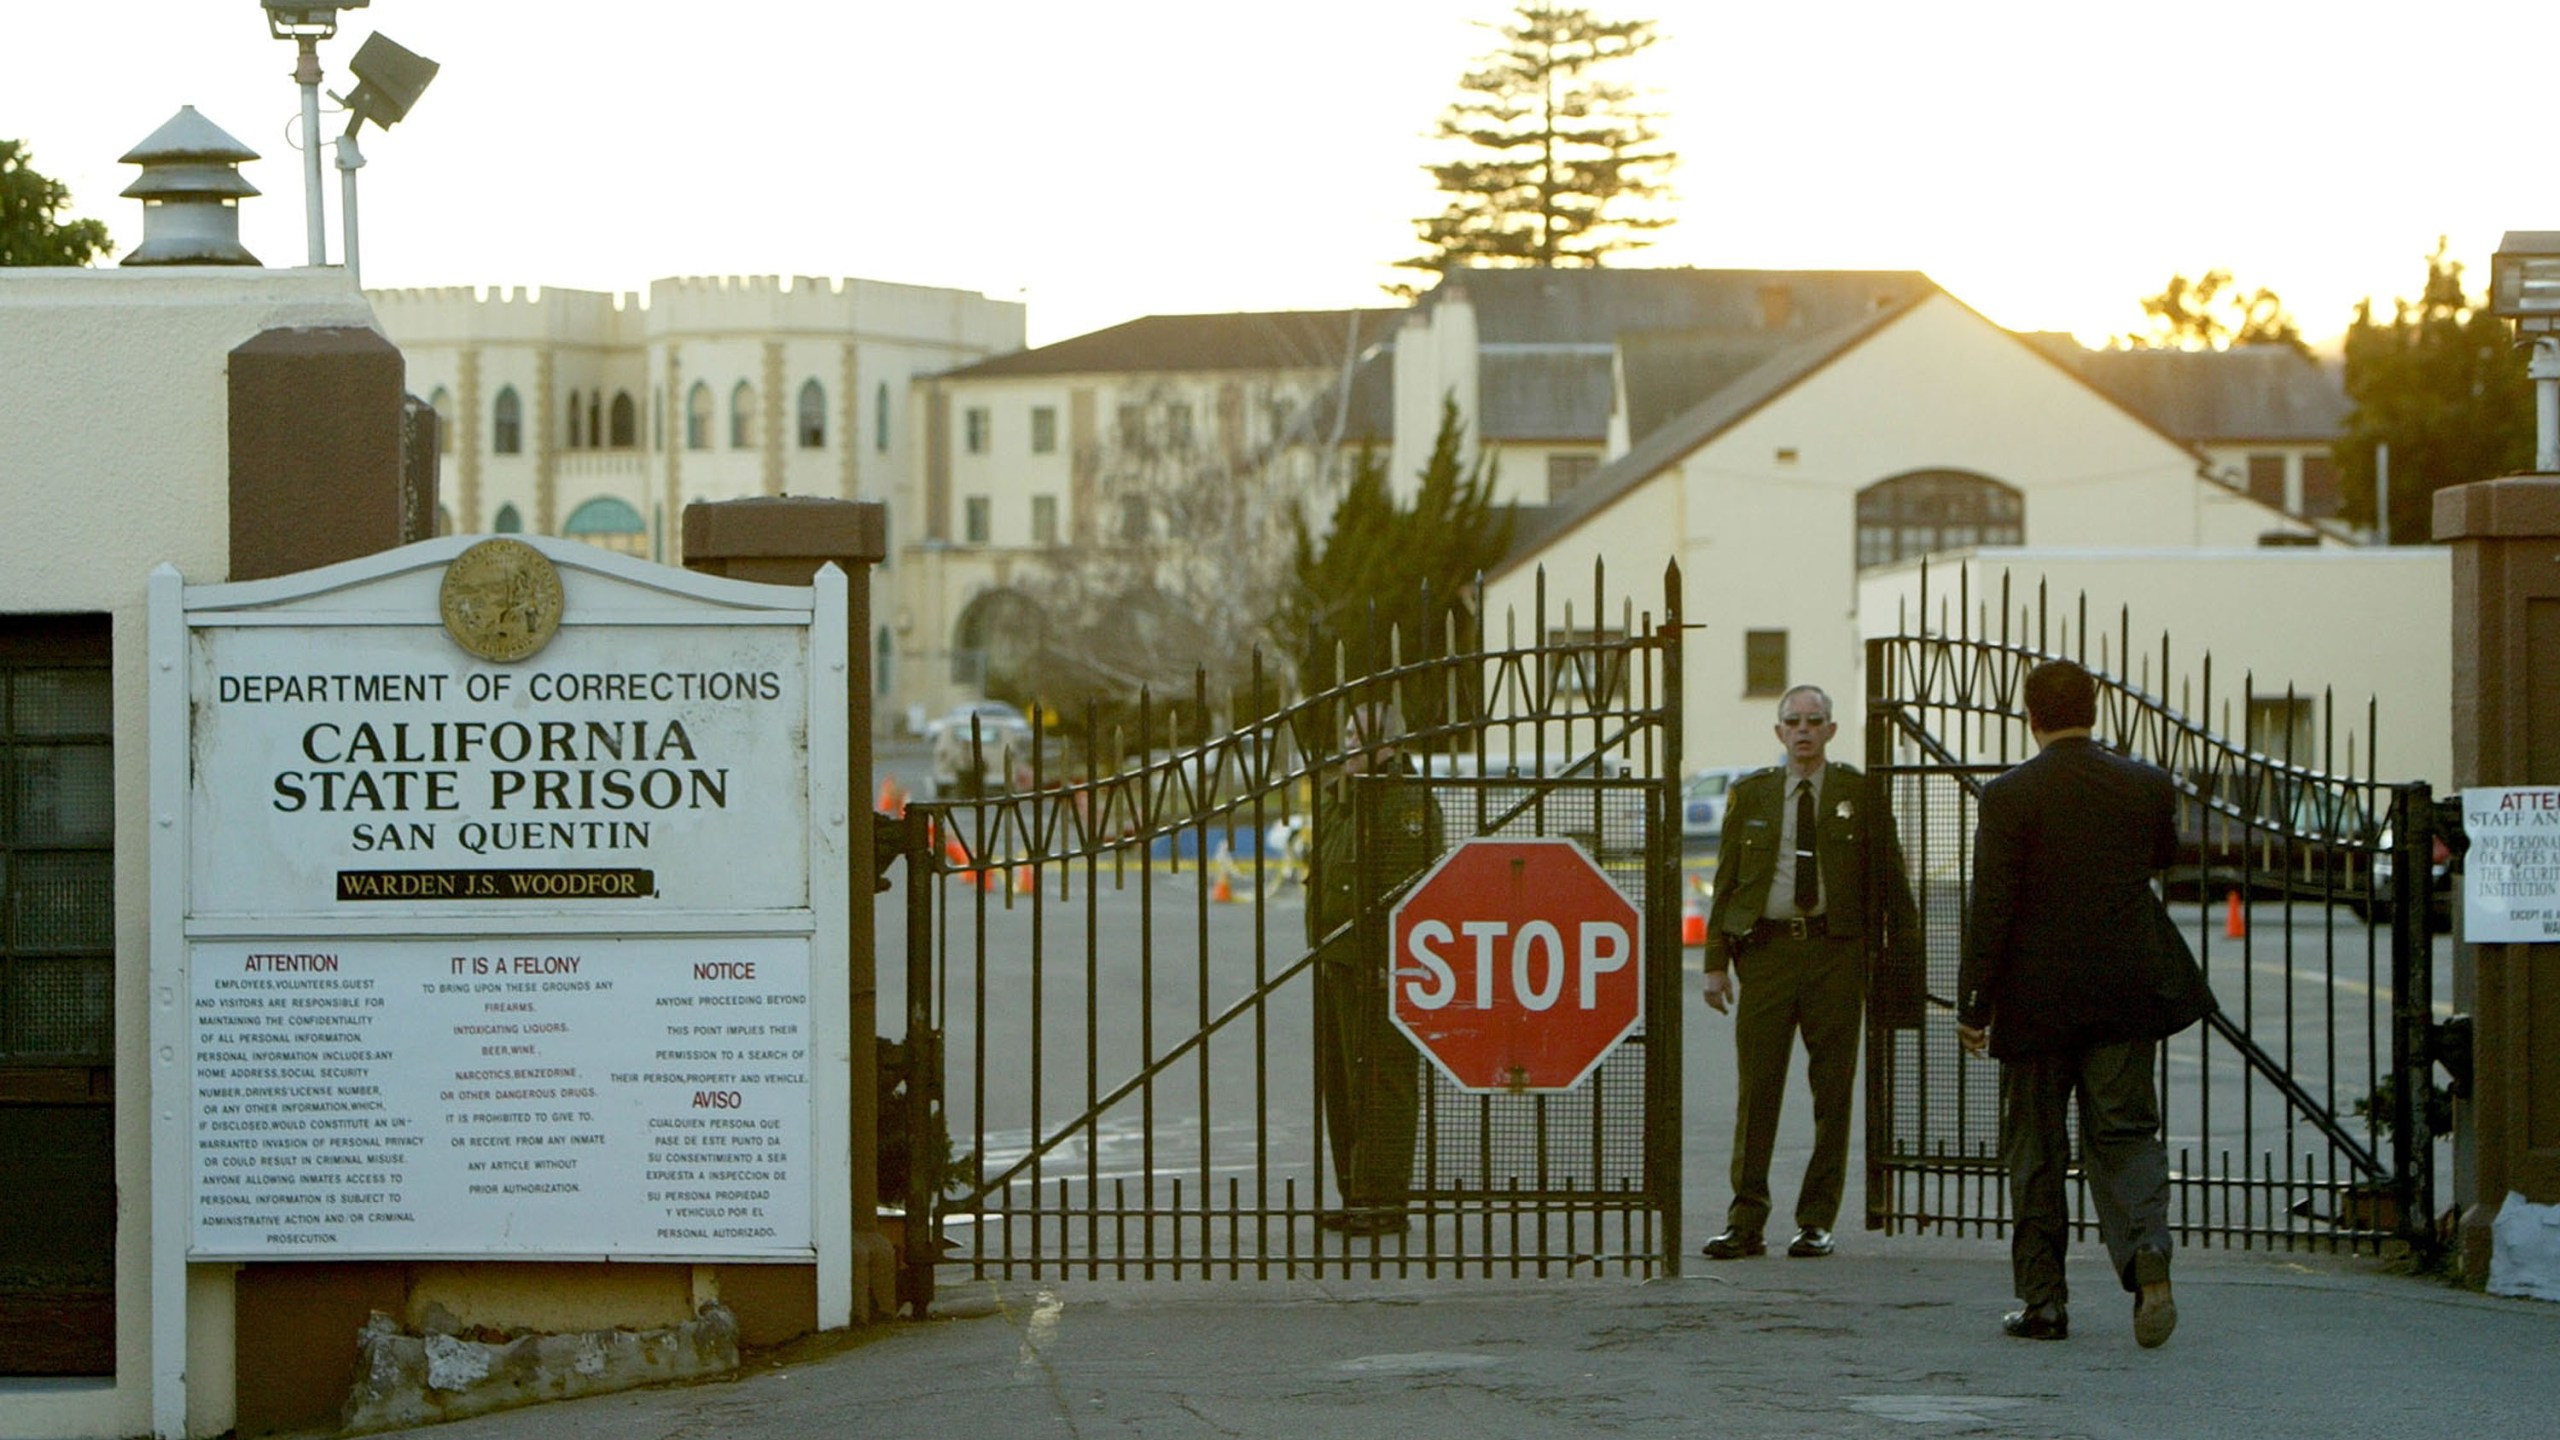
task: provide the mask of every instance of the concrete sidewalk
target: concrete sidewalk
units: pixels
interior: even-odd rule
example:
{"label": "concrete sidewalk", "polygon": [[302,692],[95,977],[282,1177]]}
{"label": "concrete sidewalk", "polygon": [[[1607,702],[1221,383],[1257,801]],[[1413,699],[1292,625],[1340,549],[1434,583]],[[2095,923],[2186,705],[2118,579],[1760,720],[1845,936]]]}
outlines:
{"label": "concrete sidewalk", "polygon": [[2554,1434],[2560,1366],[2560,1305],[2488,1298],[2353,1258],[2194,1250],[2179,1255],[2180,1330],[2165,1348],[2143,1352],[2130,1339],[2130,1302],[2113,1288],[2094,1244],[2075,1245],[2073,1338],[2060,1344],[2010,1341],[1997,1330],[2009,1287],[2002,1243],[1847,1236],[1830,1261],[1691,1262],[1680,1280],[946,1284],[941,1317],[766,1358],[736,1380],[565,1403],[440,1427],[444,1440],[628,1440],[632,1437],[975,1436],[1241,1436],[1501,1440],[1588,1435],[1759,1437],[1979,1434],[2036,1437],[2498,1437]]}

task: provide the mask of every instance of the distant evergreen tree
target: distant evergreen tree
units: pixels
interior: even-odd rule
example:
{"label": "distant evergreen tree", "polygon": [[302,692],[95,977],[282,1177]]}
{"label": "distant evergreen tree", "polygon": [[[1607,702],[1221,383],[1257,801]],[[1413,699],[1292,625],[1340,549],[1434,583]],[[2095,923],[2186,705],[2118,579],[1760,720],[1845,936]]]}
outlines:
{"label": "distant evergreen tree", "polygon": [[95,219],[60,221],[56,218],[69,201],[67,186],[31,168],[23,141],[0,140],[0,267],[82,266],[112,249],[106,225]]}
{"label": "distant evergreen tree", "polygon": [[[1384,464],[1374,453],[1363,454],[1320,543],[1303,513],[1296,516],[1294,582],[1285,596],[1280,626],[1302,693],[1313,694],[1389,667],[1466,651],[1474,646],[1478,578],[1500,561],[1510,546],[1514,513],[1493,501],[1494,468],[1485,455],[1469,466],[1461,461],[1464,425],[1454,398],[1446,398],[1435,442],[1410,509],[1395,505]],[[1450,714],[1448,685],[1415,686],[1399,697],[1408,728],[1419,733],[1464,717]],[[1457,699],[1462,710],[1474,705],[1474,677],[1465,677]]]}
{"label": "distant evergreen tree", "polygon": [[2516,348],[2507,322],[2464,296],[2461,264],[2448,260],[2440,238],[2419,298],[2396,300],[2390,321],[2376,322],[2370,298],[2360,303],[2345,340],[2344,387],[2354,408],[2334,449],[2349,521],[2369,525],[2375,521],[2376,446],[2388,444],[2392,540],[2400,544],[2424,544],[2432,538],[2432,494],[2441,488],[2518,472],[2532,463],[2534,408],[2524,354]]}
{"label": "distant evergreen tree", "polygon": [[1546,267],[1601,264],[1611,254],[1649,244],[1644,234],[1671,224],[1669,216],[1631,212],[1625,204],[1662,196],[1677,155],[1659,144],[1658,112],[1645,107],[1632,87],[1599,78],[1611,65],[1648,49],[1658,38],[1654,21],[1601,19],[1586,9],[1520,1],[1510,19],[1493,26],[1502,44],[1460,80],[1461,95],[1438,120],[1437,137],[1463,147],[1455,158],[1426,167],[1449,200],[1443,212],[1414,222],[1426,249],[1399,267],[1436,274],[1474,264]]}

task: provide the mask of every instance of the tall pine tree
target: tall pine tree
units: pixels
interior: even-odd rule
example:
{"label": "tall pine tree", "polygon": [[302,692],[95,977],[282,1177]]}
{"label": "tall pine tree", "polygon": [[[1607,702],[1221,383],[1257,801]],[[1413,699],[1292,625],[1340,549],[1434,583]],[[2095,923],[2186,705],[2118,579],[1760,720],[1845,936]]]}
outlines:
{"label": "tall pine tree", "polygon": [[1659,39],[1652,20],[1602,20],[1587,9],[1520,0],[1511,18],[1493,28],[1502,43],[1460,80],[1461,95],[1438,120],[1437,137],[1460,147],[1454,158],[1426,167],[1449,202],[1442,212],[1414,222],[1426,250],[1398,267],[1437,274],[1471,265],[1556,266],[1601,264],[1609,255],[1648,244],[1646,233],[1669,225],[1670,217],[1629,207],[1664,195],[1676,154],[1660,144],[1659,113],[1644,106],[1635,88],[1603,77]]}

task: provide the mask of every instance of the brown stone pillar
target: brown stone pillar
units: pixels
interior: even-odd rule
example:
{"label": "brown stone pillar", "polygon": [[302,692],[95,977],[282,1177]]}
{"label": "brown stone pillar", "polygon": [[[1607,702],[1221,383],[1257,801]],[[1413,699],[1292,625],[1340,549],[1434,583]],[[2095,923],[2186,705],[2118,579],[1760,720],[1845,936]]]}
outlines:
{"label": "brown stone pillar", "polygon": [[232,581],[262,579],[392,549],[411,538],[403,503],[404,363],[397,348],[375,330],[352,328],[270,329],[237,346],[228,356],[229,527]]}
{"label": "brown stone pillar", "polygon": [[849,1147],[852,1168],[853,1254],[858,1320],[890,1317],[896,1311],[894,1254],[877,1225],[877,1017],[871,792],[871,668],[869,576],[885,554],[885,510],[880,504],[820,498],[762,497],[686,505],[681,519],[685,568],[758,583],[807,585],[822,564],[833,562],[846,572],[848,652],[848,780],[853,800],[847,844],[857,870],[848,883],[851,1053]]}
{"label": "brown stone pillar", "polygon": [[[2560,475],[2536,473],[2448,488],[2435,495],[2434,538],[2452,542],[2453,776],[2457,787],[2560,784]],[[2539,1204],[2560,1203],[2560,944],[2464,944],[2457,952],[2457,999],[2473,1013],[2475,1084],[2472,1106],[2474,1200],[2461,1219],[2465,1274],[2477,1283],[2487,1278],[2492,1222],[2510,1192]]]}

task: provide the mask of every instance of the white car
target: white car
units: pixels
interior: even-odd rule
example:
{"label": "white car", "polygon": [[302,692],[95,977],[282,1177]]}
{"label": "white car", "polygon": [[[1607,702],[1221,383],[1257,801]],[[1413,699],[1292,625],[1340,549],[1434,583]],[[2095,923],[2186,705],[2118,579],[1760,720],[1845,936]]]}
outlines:
{"label": "white car", "polygon": [[1013,787],[1017,778],[1027,780],[1033,752],[1033,732],[1029,720],[1013,705],[995,701],[980,701],[957,708],[926,726],[936,796],[947,796],[999,792]]}
{"label": "white car", "polygon": [[1719,845],[1728,796],[1734,782],[1760,767],[1715,767],[1699,772],[1684,782],[1682,790],[1682,840],[1684,850],[1713,850]]}

